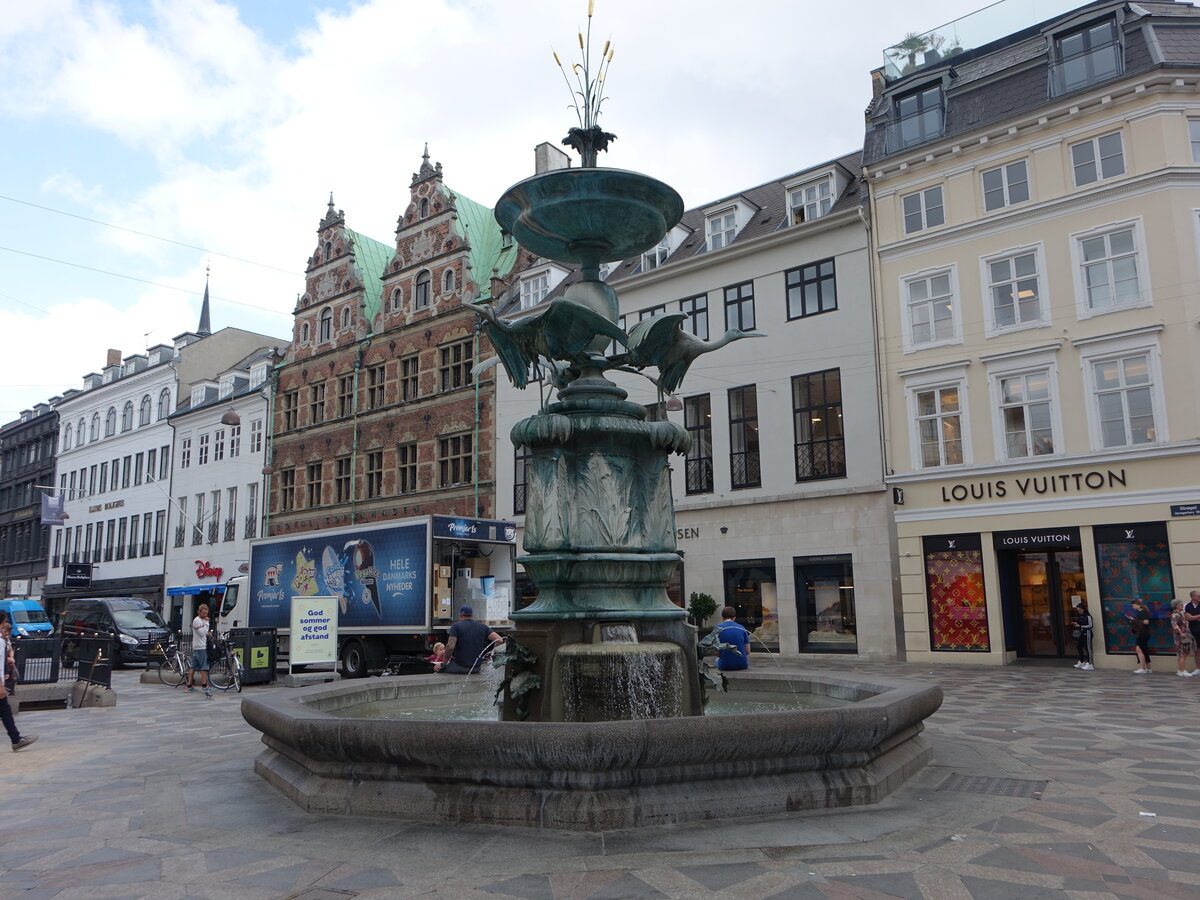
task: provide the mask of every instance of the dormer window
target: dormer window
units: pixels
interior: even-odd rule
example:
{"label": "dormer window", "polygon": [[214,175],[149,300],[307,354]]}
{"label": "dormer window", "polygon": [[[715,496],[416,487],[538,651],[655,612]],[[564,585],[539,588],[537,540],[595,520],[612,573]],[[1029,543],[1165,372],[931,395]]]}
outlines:
{"label": "dormer window", "polygon": [[736,209],[730,209],[719,212],[706,220],[707,242],[707,249],[716,250],[726,246],[733,240],[737,232],[737,218]]}
{"label": "dormer window", "polygon": [[549,271],[543,272],[524,278],[521,283],[521,309],[527,309],[536,306],[543,301],[549,292]]}
{"label": "dormer window", "polygon": [[944,133],[944,103],[942,89],[940,85],[921,88],[895,98],[893,102],[893,121],[888,125],[886,133],[886,148],[888,152],[893,152],[938,138]]}
{"label": "dormer window", "polygon": [[1054,97],[1101,82],[1120,74],[1123,69],[1123,62],[1116,21],[1112,17],[1099,22],[1093,22],[1076,29],[1055,36],[1053,60],[1051,68],[1051,89]]}
{"label": "dormer window", "polygon": [[219,397],[223,398],[228,397],[232,394],[234,386],[234,377],[232,374],[222,375],[219,385]]}
{"label": "dormer window", "polygon": [[791,224],[796,225],[818,218],[828,213],[833,202],[832,177],[827,176],[817,181],[802,185],[789,192],[789,210]]}
{"label": "dormer window", "polygon": [[649,271],[665,263],[671,252],[670,237],[669,232],[657,246],[643,253],[642,264],[642,271]]}

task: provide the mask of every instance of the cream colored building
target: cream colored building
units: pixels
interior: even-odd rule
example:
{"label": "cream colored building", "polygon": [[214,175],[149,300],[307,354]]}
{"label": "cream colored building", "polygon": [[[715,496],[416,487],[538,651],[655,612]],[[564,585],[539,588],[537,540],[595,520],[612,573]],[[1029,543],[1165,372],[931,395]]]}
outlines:
{"label": "cream colored building", "polygon": [[[1095,619],[1095,665],[1134,668],[1126,615],[1133,596],[1146,598],[1154,614],[1155,649],[1171,654],[1157,668],[1174,670],[1168,603],[1200,585],[1200,70],[1200,11],[1184,4],[1098,2],[1041,23],[1019,22],[972,47],[961,36],[978,33],[966,19],[892,51],[889,65],[874,73],[875,97],[868,111],[864,161],[870,193],[890,484],[895,488],[905,642],[909,660],[1004,663],[1026,655],[1074,659],[1073,612],[1084,599]],[[991,23],[1030,9],[1024,2],[988,8]]]}
{"label": "cream colored building", "polygon": [[[612,376],[633,398],[686,427],[694,441],[688,458],[672,458],[678,546],[684,557],[670,595],[683,606],[694,591],[713,595],[719,609],[728,603],[769,649],[791,657],[847,653],[892,660],[901,654],[890,493],[883,480],[878,381],[872,337],[870,271],[858,152],[690,210],[657,248],[609,267],[606,277],[620,297],[623,328],[631,328],[646,315],[685,313],[684,329],[706,340],[718,340],[731,326],[765,335],[738,340],[697,359],[678,392],[679,409],[667,409],[646,379],[617,372]],[[522,271],[508,317],[559,296],[577,275],[545,262]],[[523,522],[524,460],[497,450],[498,516]],[[497,391],[497,448],[504,446],[514,423],[538,410],[538,385],[519,392],[502,379]]]}

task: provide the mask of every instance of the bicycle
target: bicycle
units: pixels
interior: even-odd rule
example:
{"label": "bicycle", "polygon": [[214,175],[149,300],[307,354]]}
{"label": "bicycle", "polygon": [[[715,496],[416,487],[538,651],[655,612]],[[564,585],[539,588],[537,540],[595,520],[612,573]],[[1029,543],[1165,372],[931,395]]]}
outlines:
{"label": "bicycle", "polygon": [[218,634],[214,642],[216,657],[210,664],[209,673],[209,684],[221,692],[228,691],[232,686],[238,692],[242,692],[242,665],[238,656],[234,652],[227,635]]}
{"label": "bicycle", "polygon": [[189,662],[179,642],[171,639],[164,648],[160,642],[155,643],[155,649],[165,657],[158,667],[158,674],[162,683],[177,687],[183,684],[186,678],[189,667]]}

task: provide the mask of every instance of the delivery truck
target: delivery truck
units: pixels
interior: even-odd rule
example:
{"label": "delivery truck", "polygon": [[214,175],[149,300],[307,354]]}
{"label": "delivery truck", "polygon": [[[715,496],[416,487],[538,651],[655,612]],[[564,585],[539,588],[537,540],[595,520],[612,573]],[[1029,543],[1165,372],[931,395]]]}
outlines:
{"label": "delivery truck", "polygon": [[336,597],[338,609],[337,652],[343,677],[360,677],[384,669],[392,658],[427,654],[433,643],[444,640],[462,605],[471,605],[475,618],[497,628],[508,626],[514,588],[516,525],[510,522],[431,515],[260,539],[251,543],[248,574],[235,576],[226,583],[221,610],[221,627],[274,628],[279,634],[278,657],[288,659],[292,602],[309,597]]}

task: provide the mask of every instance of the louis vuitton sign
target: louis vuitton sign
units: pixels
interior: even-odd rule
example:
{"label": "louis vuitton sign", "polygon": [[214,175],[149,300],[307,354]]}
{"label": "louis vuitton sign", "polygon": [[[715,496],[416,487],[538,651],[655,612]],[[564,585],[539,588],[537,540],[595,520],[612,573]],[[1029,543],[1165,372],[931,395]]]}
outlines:
{"label": "louis vuitton sign", "polygon": [[943,503],[1034,498],[1039,496],[1085,494],[1127,487],[1126,469],[1093,470],[1052,475],[1031,475],[1005,479],[992,479],[951,484],[941,486],[941,498]]}

